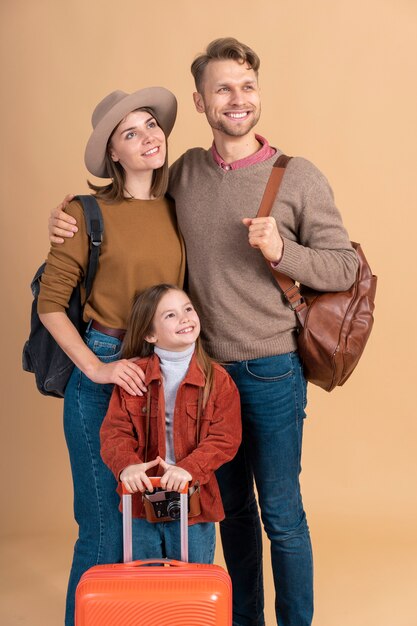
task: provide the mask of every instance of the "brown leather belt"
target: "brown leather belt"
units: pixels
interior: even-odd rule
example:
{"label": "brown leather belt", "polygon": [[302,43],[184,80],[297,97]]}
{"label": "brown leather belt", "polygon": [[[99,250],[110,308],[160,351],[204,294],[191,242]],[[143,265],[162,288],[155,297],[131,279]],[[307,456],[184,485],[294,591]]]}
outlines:
{"label": "brown leather belt", "polygon": [[123,340],[124,337],[126,333],[126,330],[106,327],[102,325],[98,322],[94,320],[93,320],[90,327],[104,334],[114,337],[118,339]]}

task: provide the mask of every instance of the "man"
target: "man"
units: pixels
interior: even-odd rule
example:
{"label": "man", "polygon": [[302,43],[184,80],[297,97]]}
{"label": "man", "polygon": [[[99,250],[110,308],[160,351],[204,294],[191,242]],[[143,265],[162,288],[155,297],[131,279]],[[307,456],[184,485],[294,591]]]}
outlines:
{"label": "man", "polygon": [[[353,283],[357,268],[357,259],[334,203],[332,191],[323,175],[308,161],[297,157],[290,161],[270,217],[255,218],[273,164],[281,152],[254,131],[261,109],[258,80],[259,58],[249,47],[230,37],[210,42],[205,54],[196,58],[191,67],[196,85],[194,103],[198,112],[204,114],[212,130],[214,140],[211,149],[194,148],[188,151],[172,165],[170,177],[170,192],[175,200],[179,224],[186,243],[191,298],[201,313],[204,343],[210,355],[226,364],[240,391],[242,407],[243,442],[237,456],[217,472],[227,518],[220,525],[224,555],[233,583],[233,626],[263,626],[262,534],[254,488],[255,481],[263,525],[271,543],[271,554],[276,596],[276,613],[280,626],[309,626],[313,615],[313,570],[310,537],[301,497],[299,481],[303,424],[306,402],[306,384],[297,352],[295,315],[285,303],[265,262],[303,284],[319,290],[335,291],[347,289]],[[61,226],[62,213],[57,212],[55,222]]]}

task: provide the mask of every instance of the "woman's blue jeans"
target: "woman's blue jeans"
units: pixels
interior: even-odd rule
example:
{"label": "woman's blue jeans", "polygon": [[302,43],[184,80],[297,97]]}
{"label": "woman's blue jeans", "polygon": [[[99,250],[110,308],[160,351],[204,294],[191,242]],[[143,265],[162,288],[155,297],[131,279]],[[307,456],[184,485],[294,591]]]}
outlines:
{"label": "woman's blue jeans", "polygon": [[306,402],[306,384],[297,352],[275,356],[227,364],[227,369],[237,385],[240,393],[242,410],[243,440],[236,457],[216,472],[227,517],[220,525],[224,555],[233,584],[233,626],[261,626],[265,624],[263,611],[264,607],[262,567],[262,534],[254,488],[255,480],[263,526],[271,543],[271,555],[276,597],[276,615],[280,626],[310,626],[313,614],[313,569],[311,543],[300,491],[299,476],[301,469],[301,455],[303,424]]}
{"label": "woman's blue jeans", "polygon": [[[101,459],[99,432],[104,417],[106,413],[113,388],[112,384],[103,385],[97,384],[88,379],[78,368],[74,368],[65,392],[64,407],[64,429],[70,458],[74,490],[74,514],[79,527],[78,538],[74,548],[74,553],[67,594],[65,626],[74,626],[75,590],[81,575],[90,567],[98,564],[120,562],[123,554],[122,543],[122,526],[121,515],[118,509],[121,500],[116,492],[117,483],[113,475]],[[91,329],[86,331],[85,340],[89,348],[105,363],[119,359],[120,340]]]}

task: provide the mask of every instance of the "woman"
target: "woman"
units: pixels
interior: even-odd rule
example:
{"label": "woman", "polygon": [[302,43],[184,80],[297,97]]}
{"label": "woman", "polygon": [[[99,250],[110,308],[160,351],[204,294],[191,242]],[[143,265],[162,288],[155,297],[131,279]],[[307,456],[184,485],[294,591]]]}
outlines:
{"label": "woman", "polygon": [[83,339],[67,317],[65,310],[74,286],[82,280],[87,267],[89,246],[81,206],[76,202],[71,202],[67,209],[78,222],[78,232],[62,246],[52,244],[42,282],[38,307],[40,319],[74,363],[75,367],[65,392],[64,409],[64,429],[70,457],[74,488],[74,510],[79,529],[68,588],[65,625],[73,626],[75,589],[82,573],[92,565],[120,561],[122,556],[122,530],[115,479],[100,457],[99,431],[108,406],[113,385],[117,384],[131,395],[140,395],[143,388],[138,367],[130,360],[119,358],[120,347],[134,295],[156,283],[170,282],[182,287],[185,265],[185,251],[176,225],[174,208],[164,196],[168,177],[166,137],[170,134],[175,121],[177,105],[174,95],[163,87],[152,87],[129,94],[119,91],[112,92],[97,105],[92,116],[93,131],[86,146],[85,161],[88,170],[95,176],[112,179],[110,183],[101,187],[88,183],[99,203],[103,215],[104,231],[99,264],[91,294],[84,310],[84,318],[90,322]]}

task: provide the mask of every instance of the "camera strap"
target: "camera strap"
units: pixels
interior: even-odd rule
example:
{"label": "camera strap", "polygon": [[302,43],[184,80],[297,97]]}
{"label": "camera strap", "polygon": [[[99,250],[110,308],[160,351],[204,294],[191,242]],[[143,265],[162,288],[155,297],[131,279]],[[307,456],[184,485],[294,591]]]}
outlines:
{"label": "camera strap", "polygon": [[[145,442],[145,450],[144,461],[146,464],[147,460],[149,439],[150,421],[151,400],[152,394],[152,381],[148,387],[147,395],[146,410]],[[203,388],[199,387],[198,392],[197,410],[196,421],[196,447],[198,447],[200,441],[201,419],[203,399]]]}
{"label": "camera strap", "polygon": [[203,394],[203,389],[199,386],[198,393],[197,411],[196,420],[196,447],[198,447],[200,440],[200,426],[202,410]]}
{"label": "camera strap", "polygon": [[147,395],[146,414],[145,447],[145,463],[147,462],[148,448],[149,439],[150,419],[151,396],[152,394],[152,383],[150,383],[148,389]]}

